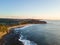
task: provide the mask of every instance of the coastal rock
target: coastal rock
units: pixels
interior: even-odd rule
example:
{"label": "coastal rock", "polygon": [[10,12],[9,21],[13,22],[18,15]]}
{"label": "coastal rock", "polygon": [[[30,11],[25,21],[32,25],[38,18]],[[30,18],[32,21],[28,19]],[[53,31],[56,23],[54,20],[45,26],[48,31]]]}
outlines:
{"label": "coastal rock", "polygon": [[21,37],[18,37],[21,35],[19,33],[15,33],[15,30],[11,30],[11,32],[4,37],[4,40],[2,45],[24,45],[21,41],[17,40]]}

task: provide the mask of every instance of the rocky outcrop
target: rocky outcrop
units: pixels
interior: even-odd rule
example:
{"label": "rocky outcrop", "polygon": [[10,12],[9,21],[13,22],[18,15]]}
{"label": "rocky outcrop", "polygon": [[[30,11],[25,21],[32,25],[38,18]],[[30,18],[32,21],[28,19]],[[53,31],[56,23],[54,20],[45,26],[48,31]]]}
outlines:
{"label": "rocky outcrop", "polygon": [[15,30],[11,30],[8,34],[4,36],[3,41],[4,42],[0,45],[24,45],[21,41],[17,40],[20,38],[20,33],[19,32],[17,33],[16,34]]}

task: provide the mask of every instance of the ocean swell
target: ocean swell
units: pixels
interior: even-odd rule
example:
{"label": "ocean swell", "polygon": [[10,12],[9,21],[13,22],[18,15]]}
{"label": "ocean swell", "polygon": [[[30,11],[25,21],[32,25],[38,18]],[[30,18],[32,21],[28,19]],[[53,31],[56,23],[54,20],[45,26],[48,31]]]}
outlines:
{"label": "ocean swell", "polygon": [[[33,41],[27,40],[27,38],[26,37],[22,35],[22,31],[20,34],[20,38],[19,41],[20,41],[25,45],[38,45]],[[27,25],[29,26],[25,26],[21,28],[17,28],[15,29],[16,33],[20,30],[31,26],[33,25]]]}
{"label": "ocean swell", "polygon": [[26,37],[25,39],[23,35],[21,35],[19,41],[20,41],[25,45],[38,45],[34,42],[26,39]]}

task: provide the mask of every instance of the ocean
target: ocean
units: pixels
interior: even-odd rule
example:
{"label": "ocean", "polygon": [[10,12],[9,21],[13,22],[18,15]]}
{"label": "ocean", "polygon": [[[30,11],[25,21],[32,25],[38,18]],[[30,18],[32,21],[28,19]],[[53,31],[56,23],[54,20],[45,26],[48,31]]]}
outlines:
{"label": "ocean", "polygon": [[17,29],[19,28],[17,28],[16,32],[17,30],[21,32],[21,35],[19,40],[23,42],[24,44],[25,45],[60,45],[60,20],[46,20],[47,22],[47,24],[34,24],[28,25],[22,28]]}
{"label": "ocean", "polygon": [[47,24],[31,24],[21,28],[17,28],[15,29],[16,33],[19,32],[20,32],[20,37],[19,41],[23,42],[24,45],[60,45],[60,20],[46,20]]}

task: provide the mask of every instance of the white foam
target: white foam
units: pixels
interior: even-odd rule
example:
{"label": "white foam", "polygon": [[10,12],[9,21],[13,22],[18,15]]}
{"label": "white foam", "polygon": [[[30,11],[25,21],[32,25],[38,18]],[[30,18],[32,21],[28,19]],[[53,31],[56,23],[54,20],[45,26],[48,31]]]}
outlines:
{"label": "white foam", "polygon": [[15,30],[18,30],[26,28],[31,26],[33,25],[27,25],[21,28],[15,28]]}
{"label": "white foam", "polygon": [[23,29],[31,26],[33,25],[28,25],[26,26],[25,26],[19,29]]}
{"label": "white foam", "polygon": [[25,45],[38,45],[32,41],[25,39],[24,40],[22,34],[19,40],[20,41]]}
{"label": "white foam", "polygon": [[[38,45],[32,41],[26,39],[26,37],[25,39],[23,35],[21,35],[19,41],[20,41],[25,45]],[[26,28],[31,26],[33,25],[28,25],[26,26],[25,26],[21,28],[15,28],[15,30],[25,29]],[[22,32],[21,31],[21,33],[22,33]]]}

